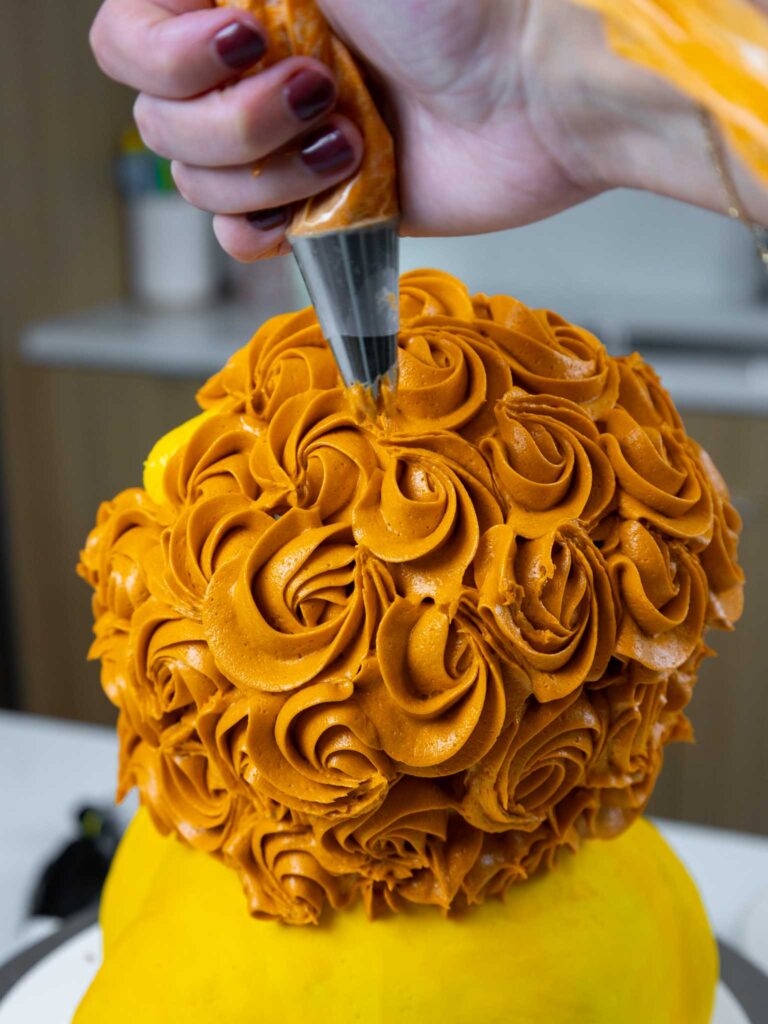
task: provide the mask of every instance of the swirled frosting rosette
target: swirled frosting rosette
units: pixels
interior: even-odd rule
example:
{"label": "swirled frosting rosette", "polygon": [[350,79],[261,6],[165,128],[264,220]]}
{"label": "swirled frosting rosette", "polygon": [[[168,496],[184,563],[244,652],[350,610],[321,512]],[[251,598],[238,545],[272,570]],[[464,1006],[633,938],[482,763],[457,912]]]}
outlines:
{"label": "swirled frosting rosette", "polygon": [[311,309],[270,320],[198,394],[205,413],[164,458],[162,482],[124,492],[101,507],[78,571],[93,588],[94,657],[101,660],[103,689],[119,710],[120,794],[136,785],[158,828],[223,861],[240,874],[252,915],[302,925],[360,899],[373,915],[417,903],[458,910],[498,895],[577,849],[585,839],[618,835],[644,810],[659,772],[666,743],[691,738],[685,712],[706,647],[706,628],[731,628],[741,612],[743,579],[737,556],[740,521],[715,465],[690,437],[656,374],[637,356],[613,358],[590,332],[507,297],[471,296],[459,280],[437,271],[418,271],[402,278],[399,388],[374,419],[364,417],[354,396],[345,391]]}

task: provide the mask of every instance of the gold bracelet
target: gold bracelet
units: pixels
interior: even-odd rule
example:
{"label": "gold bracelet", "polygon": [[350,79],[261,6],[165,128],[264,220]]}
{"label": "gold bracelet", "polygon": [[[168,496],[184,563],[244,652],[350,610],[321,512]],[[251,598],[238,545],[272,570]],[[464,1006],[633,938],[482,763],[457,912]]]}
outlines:
{"label": "gold bracelet", "polygon": [[764,270],[768,275],[768,231],[750,218],[742,202],[732,174],[728,166],[727,156],[721,133],[713,116],[708,110],[702,107],[700,113],[707,140],[707,145],[711,160],[720,181],[722,190],[727,202],[727,213],[731,218],[740,222],[749,229],[753,237],[757,253]]}

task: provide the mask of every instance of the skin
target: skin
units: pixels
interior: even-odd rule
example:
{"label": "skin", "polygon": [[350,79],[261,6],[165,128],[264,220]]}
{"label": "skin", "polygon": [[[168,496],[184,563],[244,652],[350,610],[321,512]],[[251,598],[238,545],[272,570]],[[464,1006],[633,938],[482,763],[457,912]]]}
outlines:
{"label": "skin", "polygon": [[[615,186],[647,189],[717,210],[725,203],[708,156],[695,106],[653,75],[614,56],[605,45],[600,20],[594,13],[551,0],[320,0],[326,15],[383,84],[396,130],[404,235],[470,234],[503,229],[539,220]],[[281,207],[320,192],[349,175],[354,164],[326,176],[311,172],[297,153],[306,131],[325,125],[341,128],[359,161],[363,146],[356,126],[330,109],[309,122],[301,122],[286,103],[286,83],[307,67],[330,77],[330,71],[311,59],[292,58],[242,80],[219,59],[213,37],[233,21],[260,28],[247,11],[212,7],[204,0],[105,0],[92,27],[91,44],[100,67],[111,77],[140,91],[134,114],[145,144],[170,160],[179,192],[191,203],[214,214],[214,230],[225,251],[245,262],[288,249],[283,227],[260,231],[243,216],[246,212]],[[768,222],[768,195],[734,159],[731,164],[748,210],[757,221]]]}

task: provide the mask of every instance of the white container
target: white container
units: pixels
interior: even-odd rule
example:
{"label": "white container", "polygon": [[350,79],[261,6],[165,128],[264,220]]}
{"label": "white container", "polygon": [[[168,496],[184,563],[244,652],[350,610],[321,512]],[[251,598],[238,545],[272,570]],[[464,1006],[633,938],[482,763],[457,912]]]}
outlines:
{"label": "white container", "polygon": [[220,284],[220,263],[217,256],[210,215],[189,205],[176,192],[146,192],[133,196],[126,202],[129,266],[133,299],[142,305],[163,310],[192,308],[205,305],[216,299]]}

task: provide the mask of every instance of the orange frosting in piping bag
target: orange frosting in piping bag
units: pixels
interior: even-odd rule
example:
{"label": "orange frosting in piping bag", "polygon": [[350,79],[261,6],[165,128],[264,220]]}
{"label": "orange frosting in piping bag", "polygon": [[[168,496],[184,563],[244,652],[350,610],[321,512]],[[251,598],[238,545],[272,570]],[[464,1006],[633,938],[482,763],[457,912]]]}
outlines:
{"label": "orange frosting in piping bag", "polygon": [[359,66],[346,47],[333,33],[314,0],[216,0],[220,5],[238,7],[252,12],[267,30],[268,50],[256,71],[294,55],[308,56],[324,62],[334,71],[338,87],[337,111],[349,117],[361,131],[365,145],[362,163],[357,172],[345,182],[297,207],[290,234],[314,234],[388,221],[398,215],[395,159],[393,140],[370,95]]}
{"label": "orange frosting in piping bag", "polygon": [[312,310],[270,320],[198,394],[206,413],[169,454],[161,488],[127,490],[103,505],[81,557],[80,572],[94,588],[95,642],[105,692],[120,710],[120,793],[137,786],[159,829],[221,859],[240,874],[252,914],[303,925],[361,898],[372,914],[416,902],[458,909],[505,892],[590,836],[615,836],[641,812],[650,796],[666,743],[691,737],[684,713],[703,656],[706,627],[730,628],[741,611],[742,575],[737,559],[739,521],[723,482],[706,454],[687,436],[670,397],[638,355],[615,360],[590,332],[508,297],[470,296],[460,281],[434,270],[403,277],[399,388],[375,421],[360,416],[351,393],[343,389]]}
{"label": "orange frosting in piping bag", "polygon": [[604,19],[608,40],[618,54],[663,76],[714,115],[735,151],[763,183],[768,183],[768,125],[765,114],[768,103],[768,18],[760,5],[748,0],[570,0],[576,4],[599,11]]}

